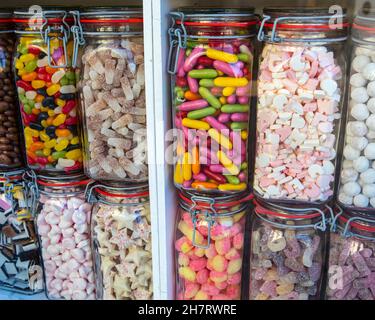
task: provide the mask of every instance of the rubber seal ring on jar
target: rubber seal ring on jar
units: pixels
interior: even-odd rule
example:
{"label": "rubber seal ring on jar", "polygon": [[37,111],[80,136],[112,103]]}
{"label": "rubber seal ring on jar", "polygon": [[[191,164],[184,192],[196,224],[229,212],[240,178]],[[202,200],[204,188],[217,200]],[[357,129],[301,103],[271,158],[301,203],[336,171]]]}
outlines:
{"label": "rubber seal ring on jar", "polygon": [[[349,217],[344,217],[343,212],[339,212],[341,213],[337,215],[337,219],[344,223],[344,227],[340,226],[336,223],[337,227],[341,230],[341,235],[345,238],[355,237],[366,240],[375,241],[375,220],[366,217],[362,215],[353,215],[354,213],[349,213]],[[374,236],[367,236],[351,231],[352,228],[365,232],[374,233]],[[355,222],[358,221],[365,223],[366,225]]]}

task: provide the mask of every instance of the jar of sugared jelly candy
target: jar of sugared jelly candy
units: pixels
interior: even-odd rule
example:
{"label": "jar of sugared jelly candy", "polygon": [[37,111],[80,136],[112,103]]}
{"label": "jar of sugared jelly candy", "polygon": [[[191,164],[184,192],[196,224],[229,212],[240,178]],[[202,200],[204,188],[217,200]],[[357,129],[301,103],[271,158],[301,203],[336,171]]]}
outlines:
{"label": "jar of sugared jelly candy", "polygon": [[249,300],[320,300],[322,282],[324,274],[327,239],[327,220],[332,216],[332,209],[326,206],[323,210],[312,208],[296,209],[256,202],[254,210],[254,217],[251,227],[250,274]]}
{"label": "jar of sugared jelly candy", "polygon": [[330,13],[329,9],[315,8],[265,8],[264,17],[258,36],[259,40],[264,41],[264,47],[261,55],[258,79],[257,134],[255,171],[253,184],[255,196],[270,202],[274,201],[288,205],[303,203],[309,205],[323,205],[333,198],[336,163],[336,154],[338,145],[346,76],[346,56],[344,47],[347,37],[348,25],[345,11],[336,14]]}
{"label": "jar of sugared jelly candy", "polygon": [[94,300],[96,289],[91,247],[91,236],[90,229],[92,205],[85,200],[85,189],[90,180],[83,176],[73,175],[62,178],[54,178],[42,176],[37,176],[34,192],[38,198],[34,210],[36,217],[36,227],[39,238],[41,255],[43,263],[46,295],[49,299],[68,300]]}
{"label": "jar of sugared jelly candy", "polygon": [[98,184],[94,184],[88,191],[87,197],[94,205],[92,219],[92,247],[94,252],[95,270],[97,289],[97,299],[102,300],[148,300],[153,298],[151,222],[148,185],[141,185],[132,188],[120,187],[110,187]]}
{"label": "jar of sugared jelly candy", "polygon": [[14,58],[14,71],[23,124],[27,158],[27,163],[30,168],[40,173],[57,174],[79,172],[82,168],[82,157],[80,137],[78,127],[79,123],[77,111],[76,90],[76,77],[75,70],[71,67],[73,48],[73,42],[69,28],[74,18],[68,16],[67,11],[53,10],[44,10],[34,17],[34,12],[14,11],[15,30],[17,37]]}
{"label": "jar of sugared jelly candy", "polygon": [[368,215],[358,212],[348,212],[340,209],[336,211],[334,223],[332,225],[330,240],[329,263],[327,282],[326,297],[327,300],[375,300],[375,221],[374,216]]}
{"label": "jar of sugared jelly candy", "polygon": [[142,8],[92,8],[76,13],[76,24],[75,28],[77,37],[83,40],[82,53],[77,61],[81,66],[81,74],[79,82],[80,101],[83,119],[84,153],[85,173],[91,178],[101,181],[146,182],[148,178],[146,128],[145,84],[144,63],[143,22]]}
{"label": "jar of sugared jelly candy", "polygon": [[173,97],[172,106],[176,141],[174,150],[174,182],[178,188],[190,191],[209,193],[239,193],[248,189],[248,170],[250,157],[248,144],[250,109],[250,100],[252,84],[254,49],[254,37],[256,33],[258,20],[252,9],[208,9],[184,8],[170,14],[172,24],[169,30],[170,48],[168,70],[171,75],[171,84]]}
{"label": "jar of sugared jelly candy", "polygon": [[352,51],[350,80],[348,84],[349,96],[348,111],[346,123],[344,148],[342,155],[342,165],[339,179],[340,183],[338,193],[338,201],[342,207],[348,210],[360,211],[373,210],[375,206],[375,87],[375,10],[370,14],[359,14],[355,19],[352,29],[352,40],[353,46]]}
{"label": "jar of sugared jelly candy", "polygon": [[38,239],[35,232],[34,221],[30,206],[31,200],[28,181],[24,179],[25,170],[18,170],[0,174],[0,289],[28,295],[39,293],[43,290],[43,276],[38,248]]}
{"label": "jar of sugared jelly candy", "polygon": [[242,293],[242,274],[245,225],[251,197],[247,193],[233,196],[209,197],[199,196],[182,191],[179,195],[179,205],[176,223],[175,249],[176,271],[176,294],[178,300],[240,300]]}
{"label": "jar of sugared jelly candy", "polygon": [[12,12],[4,10],[0,10],[0,170],[4,171],[8,170],[12,171],[23,166],[23,155],[20,148],[20,132],[18,128],[18,124],[20,120],[17,105],[16,96],[12,68],[12,58],[14,47],[14,33],[12,21]]}

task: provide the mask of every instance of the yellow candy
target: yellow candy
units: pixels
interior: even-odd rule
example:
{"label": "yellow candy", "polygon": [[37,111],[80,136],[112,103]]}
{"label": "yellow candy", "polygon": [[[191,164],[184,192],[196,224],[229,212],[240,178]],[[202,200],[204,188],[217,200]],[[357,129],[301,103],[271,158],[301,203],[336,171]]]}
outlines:
{"label": "yellow candy", "polygon": [[24,69],[21,69],[18,71],[18,75],[21,76],[22,76],[28,72]]}
{"label": "yellow candy", "polygon": [[215,272],[217,273],[211,273],[210,275],[210,279],[215,282],[218,283],[222,282],[227,281],[228,277],[229,276],[225,273],[221,273]]}
{"label": "yellow candy", "polygon": [[242,260],[240,257],[239,259],[231,260],[228,265],[227,270],[228,274],[234,274],[240,271],[242,267]]}
{"label": "yellow candy", "polygon": [[225,105],[227,103],[227,99],[224,97],[220,97],[219,100],[222,105]]}
{"label": "yellow candy", "polygon": [[227,266],[226,261],[226,260],[223,256],[219,255],[216,255],[212,260],[212,266],[214,270],[219,272],[223,272],[225,271]]}
{"label": "yellow candy", "polygon": [[45,148],[44,147],[43,152],[44,156],[49,156],[51,153],[51,149]]}
{"label": "yellow candy", "polygon": [[36,58],[34,54],[29,53],[27,54],[22,55],[19,57],[19,61],[25,63],[29,62],[35,59]]}
{"label": "yellow candy", "polygon": [[69,144],[69,141],[66,139],[61,140],[57,145],[56,143],[55,150],[58,151],[62,151],[66,149]]}
{"label": "yellow candy", "polygon": [[194,282],[196,278],[196,274],[191,268],[187,267],[180,267],[179,270],[179,275],[183,278],[191,282]]}
{"label": "yellow candy", "polygon": [[266,274],[263,278],[263,280],[268,281],[275,281],[279,279],[279,276],[276,269],[272,269],[268,270]]}
{"label": "yellow candy", "polygon": [[247,85],[248,84],[248,80],[245,78],[241,78],[223,77],[219,77],[215,79],[214,80],[214,85],[220,87],[243,87]]}
{"label": "yellow candy", "polygon": [[45,87],[45,81],[41,80],[33,80],[31,83],[32,87],[35,89],[39,89]]}
{"label": "yellow candy", "polygon": [[77,161],[80,157],[81,159],[82,154],[80,149],[76,149],[72,150],[66,153],[66,158],[68,159]]}
{"label": "yellow candy", "polygon": [[225,87],[223,90],[223,95],[226,97],[228,97],[234,94],[236,90],[236,88],[232,87]]}
{"label": "yellow candy", "polygon": [[51,149],[55,147],[57,143],[55,139],[53,139],[51,140],[46,142],[45,144],[45,148],[47,148]]}
{"label": "yellow candy", "polygon": [[56,99],[56,104],[60,107],[64,107],[66,103],[66,101],[61,99]]}
{"label": "yellow candy", "polygon": [[53,125],[57,127],[63,124],[64,123],[66,119],[66,115],[64,114],[59,114],[53,121]]}
{"label": "yellow candy", "polygon": [[183,175],[182,162],[183,161],[179,160],[176,165],[175,167],[174,176],[174,180],[176,184],[182,184],[184,181]]}
{"label": "yellow candy", "polygon": [[[186,222],[182,221],[180,221],[178,225],[178,229],[191,241],[193,241],[193,229],[189,227],[189,226]],[[196,244],[201,245],[204,243],[204,239],[202,235],[196,229],[195,235],[195,239],[194,239]]]}
{"label": "yellow candy", "polygon": [[76,137],[72,139],[71,139],[70,143],[73,145],[78,144],[79,143],[79,139],[80,138]]}
{"label": "yellow candy", "polygon": [[208,133],[211,138],[217,142],[223,147],[226,149],[231,150],[233,147],[232,143],[230,140],[230,139],[223,135],[217,130],[212,128],[208,130]]}
{"label": "yellow candy", "polygon": [[25,140],[26,148],[29,149],[33,142],[33,140],[31,136],[25,136]]}
{"label": "yellow candy", "polygon": [[29,128],[31,127],[26,127],[24,131],[25,136],[38,137],[39,137],[39,131],[38,131],[34,129]]}
{"label": "yellow candy", "polygon": [[194,255],[198,257],[203,257],[205,254],[205,249],[196,247],[194,250]]}
{"label": "yellow candy", "polygon": [[60,89],[60,85],[58,84],[54,84],[52,85],[48,88],[47,89],[46,91],[49,96],[52,96],[57,93]]}
{"label": "yellow candy", "polygon": [[24,63],[22,61],[18,60],[17,60],[15,64],[16,69],[18,69],[19,70],[24,68]]}
{"label": "yellow candy", "polygon": [[242,132],[241,130],[241,136],[242,140],[247,140],[248,136],[248,134],[247,130],[243,130]]}
{"label": "yellow candy", "polygon": [[186,118],[185,117],[182,121],[182,125],[188,128],[200,130],[206,130],[206,131],[210,129],[210,125],[207,123],[203,121],[198,120],[194,120]]}
{"label": "yellow candy", "polygon": [[290,293],[294,290],[294,284],[290,283],[287,283],[279,285],[276,289],[277,294],[282,296],[286,295]]}
{"label": "yellow candy", "polygon": [[41,132],[40,133],[40,137],[43,142],[46,142],[50,140],[50,137],[43,131]]}
{"label": "yellow candy", "polygon": [[[237,185],[231,184],[222,184],[218,186],[218,189],[221,191],[242,191],[246,190],[247,186],[247,184],[245,183],[241,183]],[[226,167],[226,169],[233,175],[238,175],[240,171],[234,164],[232,168]]]}
{"label": "yellow candy", "polygon": [[221,51],[215,49],[209,48],[206,53],[207,57],[208,57],[214,60],[217,60],[229,63],[236,63],[238,62],[238,58],[237,55]]}
{"label": "yellow candy", "polygon": [[41,124],[44,128],[48,127],[48,124],[46,120],[42,120],[41,123]]}
{"label": "yellow candy", "polygon": [[270,296],[264,293],[259,293],[255,298],[255,300],[267,300],[269,297]]}
{"label": "yellow candy", "polygon": [[47,110],[47,112],[49,116],[49,117],[53,117],[55,114],[53,110]]}
{"label": "yellow candy", "polygon": [[229,159],[227,155],[222,151],[217,151],[217,156],[220,162],[223,166],[229,166],[233,164],[231,163],[233,163],[231,159]]}
{"label": "yellow candy", "polygon": [[181,246],[181,252],[186,254],[186,253],[190,252],[193,248],[194,247],[187,242],[184,242]]}
{"label": "yellow candy", "polygon": [[184,154],[182,166],[183,173],[183,177],[185,181],[188,181],[192,179],[192,167],[191,165],[192,161],[191,156],[189,152],[187,152]]}
{"label": "yellow candy", "polygon": [[206,292],[202,291],[198,291],[198,292],[195,296],[193,300],[208,300],[209,298],[208,294]]}

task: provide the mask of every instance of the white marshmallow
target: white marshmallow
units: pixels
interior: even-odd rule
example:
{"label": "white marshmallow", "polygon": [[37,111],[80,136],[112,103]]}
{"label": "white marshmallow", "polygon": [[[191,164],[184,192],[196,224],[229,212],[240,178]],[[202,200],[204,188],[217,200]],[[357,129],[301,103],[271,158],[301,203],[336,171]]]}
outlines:
{"label": "white marshmallow", "polygon": [[364,152],[365,156],[370,160],[375,160],[375,143],[369,143]]}
{"label": "white marshmallow", "polygon": [[349,145],[345,146],[343,153],[345,158],[345,159],[350,160],[354,160],[358,159],[360,155],[360,151],[356,149]]}
{"label": "white marshmallow", "polygon": [[351,110],[351,114],[353,117],[354,118],[359,121],[362,121],[366,120],[369,116],[369,111],[366,105],[365,104],[357,103],[359,104],[355,104]]}
{"label": "white marshmallow", "polygon": [[371,117],[370,115],[366,121],[366,124],[369,129],[373,131],[375,131],[375,114],[372,114]]}
{"label": "white marshmallow", "polygon": [[373,169],[371,168],[360,174],[360,179],[366,184],[371,184],[375,183],[375,169]]}
{"label": "white marshmallow", "polygon": [[345,184],[344,183],[343,190],[347,196],[355,196],[359,194],[360,194],[361,190],[361,186],[356,182],[349,182]]}
{"label": "white marshmallow", "polygon": [[372,98],[368,100],[367,105],[368,110],[372,113],[375,113],[375,98]]}
{"label": "white marshmallow", "polygon": [[340,194],[338,196],[338,200],[343,204],[349,206],[353,204],[353,197],[349,196],[345,193],[344,192],[340,192]]}
{"label": "white marshmallow", "polygon": [[351,92],[351,98],[355,101],[359,103],[364,103],[368,101],[369,100],[369,96],[366,89],[367,88],[361,87],[357,88],[354,88]]}
{"label": "white marshmallow", "polygon": [[369,57],[364,55],[358,55],[357,58],[356,56],[352,62],[352,68],[357,72],[361,72],[364,68],[366,65],[370,64],[371,61]]}
{"label": "white marshmallow", "polygon": [[366,184],[365,186],[364,184],[363,190],[363,194],[369,198],[374,198],[375,196],[375,184]]}
{"label": "white marshmallow", "polygon": [[350,84],[355,87],[363,87],[367,84],[367,80],[365,79],[364,78],[361,73],[357,73],[352,75],[350,80]]}
{"label": "white marshmallow", "polygon": [[367,86],[367,92],[370,97],[375,97],[375,81],[370,82]]}
{"label": "white marshmallow", "polygon": [[353,167],[356,171],[360,173],[364,172],[370,167],[370,163],[368,159],[365,157],[362,156],[357,159],[353,161]]}
{"label": "white marshmallow", "polygon": [[369,199],[365,196],[362,194],[358,194],[360,195],[355,196],[353,200],[353,204],[357,207],[361,207],[362,208],[367,207],[369,203]]}
{"label": "white marshmallow", "polygon": [[375,79],[375,63],[370,63],[364,67],[362,71],[362,74],[364,78],[370,81],[374,81]]}

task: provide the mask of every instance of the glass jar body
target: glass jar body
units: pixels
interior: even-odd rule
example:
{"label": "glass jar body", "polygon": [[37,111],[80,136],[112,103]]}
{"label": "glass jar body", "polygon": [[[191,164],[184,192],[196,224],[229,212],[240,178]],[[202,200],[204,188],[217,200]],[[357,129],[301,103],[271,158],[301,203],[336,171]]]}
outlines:
{"label": "glass jar body", "polygon": [[94,256],[97,287],[97,299],[112,300],[148,300],[153,298],[152,277],[151,225],[150,211],[148,199],[144,198],[133,198],[129,201],[121,198],[104,196],[94,205],[92,227],[92,245],[94,252]]}
{"label": "glass jar body", "polygon": [[43,262],[46,294],[49,299],[84,300],[94,300],[96,290],[91,248],[90,243],[91,234],[90,233],[91,213],[92,205],[86,202],[83,187],[74,186],[69,187],[46,187],[41,193],[36,210],[36,222],[39,238]]}
{"label": "glass jar body", "polygon": [[[252,224],[251,233],[250,278],[250,291],[249,296],[250,300],[319,300],[321,293],[321,286],[323,277],[326,245],[326,234],[311,227],[303,228],[304,224],[308,224],[308,221],[295,222],[294,220],[283,221],[280,226],[273,225],[255,216]],[[300,225],[302,228],[298,229],[292,229],[287,225]]]}
{"label": "glass jar body", "polygon": [[143,36],[127,36],[125,32],[123,36],[108,36],[104,33],[98,36],[86,36],[86,44],[83,49],[81,72],[81,78],[79,84],[81,108],[84,128],[83,133],[85,171],[88,176],[99,181],[122,181],[143,182],[148,180],[145,89],[144,54]]}

